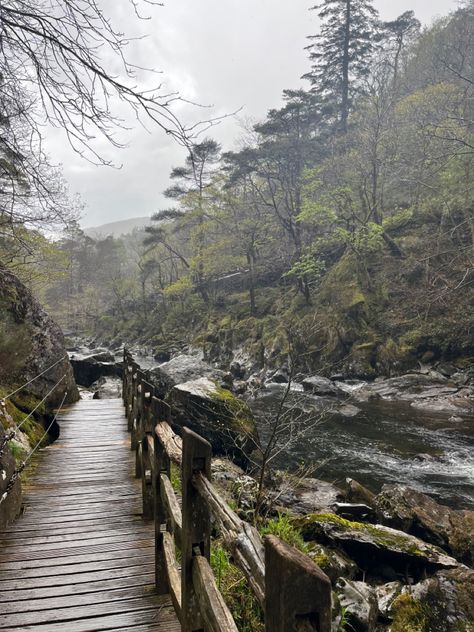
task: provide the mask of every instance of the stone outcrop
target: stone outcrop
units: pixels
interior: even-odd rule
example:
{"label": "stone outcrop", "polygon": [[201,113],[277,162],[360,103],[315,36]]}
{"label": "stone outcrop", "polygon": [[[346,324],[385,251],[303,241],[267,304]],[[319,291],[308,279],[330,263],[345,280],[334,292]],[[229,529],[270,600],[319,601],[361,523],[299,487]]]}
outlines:
{"label": "stone outcrop", "polygon": [[318,375],[307,377],[302,380],[302,384],[305,392],[320,396],[344,396],[345,394],[332,380]]}
{"label": "stone outcrop", "polygon": [[160,398],[164,399],[171,390],[176,385],[203,378],[208,378],[220,382],[224,379],[224,372],[214,368],[196,356],[190,355],[182,354],[174,357],[170,360],[152,369],[149,373],[149,380],[157,390],[157,394]]}
{"label": "stone outcrop", "polygon": [[89,388],[101,378],[110,377],[120,378],[122,375],[122,365],[116,362],[114,355],[107,351],[102,351],[95,353],[84,354],[78,353],[71,353],[70,357],[70,361],[73,368],[76,381],[80,385]]}
{"label": "stone outcrop", "polygon": [[256,426],[252,413],[246,404],[229,391],[223,388],[207,377],[202,377],[178,384],[171,388],[166,401],[171,405],[173,424],[177,426],[187,426],[208,440],[217,454],[231,455],[239,464],[246,464],[250,455],[255,449]]}
{"label": "stone outcrop", "polygon": [[375,506],[379,518],[383,523],[421,538],[444,549],[451,555],[467,565],[474,565],[474,512],[465,510],[455,510],[438,503],[427,495],[402,485],[384,485],[381,492],[375,499]]}
{"label": "stone outcrop", "polygon": [[[7,496],[0,505],[0,530],[13,521],[18,515],[20,511],[22,498],[21,481],[18,479],[15,484],[9,492]],[[6,490],[16,466],[14,459],[9,449],[6,447],[0,459],[0,497],[1,499]],[[4,434],[3,428],[0,421],[0,446],[2,445]]]}
{"label": "stone outcrop", "polygon": [[46,403],[47,407],[54,407],[60,403],[67,391],[66,402],[73,402],[79,398],[78,392],[70,362],[66,354],[63,335],[60,328],[47,314],[24,284],[10,272],[0,269],[0,320],[2,327],[0,338],[0,383],[4,385],[20,385],[30,381],[56,362],[58,363],[33,382],[21,394],[29,394],[42,399],[62,377],[62,381],[47,398]]}
{"label": "stone outcrop", "polygon": [[305,540],[310,540],[343,550],[363,570],[371,576],[381,577],[387,580],[393,580],[408,574],[415,580],[421,579],[427,573],[433,573],[442,569],[450,569],[458,566],[458,562],[440,549],[413,536],[385,526],[348,521],[334,514],[311,514],[295,520],[295,525],[300,529]]}
{"label": "stone outcrop", "polygon": [[433,412],[471,413],[474,409],[474,387],[467,382],[463,387],[459,381],[447,377],[438,371],[431,370],[426,373],[409,373],[398,377],[376,380],[353,392],[353,398],[357,401],[366,401],[370,399],[378,399],[399,400],[409,402],[412,406]]}

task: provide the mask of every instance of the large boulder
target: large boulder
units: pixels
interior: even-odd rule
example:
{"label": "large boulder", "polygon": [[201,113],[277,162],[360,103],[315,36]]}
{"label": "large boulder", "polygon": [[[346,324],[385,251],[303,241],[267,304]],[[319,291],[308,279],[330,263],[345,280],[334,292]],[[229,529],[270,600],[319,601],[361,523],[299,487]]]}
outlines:
{"label": "large boulder", "polygon": [[472,566],[474,562],[474,512],[465,510],[455,510],[440,504],[425,494],[402,485],[384,485],[381,492],[375,499],[375,506],[379,518],[383,523],[421,538],[442,548],[462,562]]}
{"label": "large boulder", "polygon": [[422,578],[426,573],[433,573],[438,570],[458,567],[458,562],[440,549],[417,538],[386,526],[347,521],[336,514],[327,514],[311,514],[294,520],[295,526],[300,529],[305,540],[310,540],[341,549],[372,577],[381,577],[387,580],[392,580],[409,575],[415,581]]}
{"label": "large boulder", "polygon": [[241,464],[246,465],[256,445],[256,427],[254,418],[248,406],[229,391],[207,377],[201,377],[173,386],[166,399],[171,406],[173,424],[180,427],[187,426],[208,440],[217,454],[231,455]]}
{"label": "large boulder", "polygon": [[121,397],[122,393],[122,380],[117,377],[102,377],[92,384],[90,388],[93,392],[93,399],[116,399]]}
{"label": "large boulder", "polygon": [[[44,404],[50,408],[58,405],[66,394],[66,403],[76,401],[79,397],[72,368],[66,353],[63,334],[60,328],[48,315],[24,284],[10,272],[0,269],[0,384],[18,386],[33,380],[20,394],[24,402],[24,409],[28,408],[27,395],[42,399],[51,390]],[[18,397],[19,407],[23,406]]]}
{"label": "large boulder", "polygon": [[318,375],[314,375],[303,379],[302,384],[305,392],[320,396],[341,396],[346,394],[329,379]]}
{"label": "large boulder", "polygon": [[224,372],[214,368],[202,360],[198,357],[193,355],[182,354],[174,357],[170,360],[150,370],[148,379],[154,386],[159,397],[164,399],[174,386],[204,377],[220,382],[224,379]]}
{"label": "large boulder", "polygon": [[78,384],[85,387],[89,388],[98,380],[105,377],[115,377],[120,378],[122,375],[122,364],[116,362],[114,355],[106,351],[99,351],[101,352],[87,354],[73,353],[70,357],[70,361],[73,368],[75,377]]}

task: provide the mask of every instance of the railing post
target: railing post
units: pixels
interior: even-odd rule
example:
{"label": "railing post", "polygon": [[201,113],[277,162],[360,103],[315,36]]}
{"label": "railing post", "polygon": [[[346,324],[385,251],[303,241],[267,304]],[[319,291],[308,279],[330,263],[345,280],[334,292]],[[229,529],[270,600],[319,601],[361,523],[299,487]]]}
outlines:
{"label": "railing post", "polygon": [[133,408],[133,419],[131,431],[131,450],[136,451],[141,439],[141,432],[140,425],[141,427],[142,404],[142,394],[143,390],[142,383],[145,377],[142,371],[139,370],[136,372],[135,393]]}
{"label": "railing post", "polygon": [[182,596],[181,627],[182,632],[196,632],[202,630],[203,626],[199,612],[199,607],[197,599],[194,593],[192,573],[193,559],[194,555],[201,555],[210,561],[210,547],[211,519],[209,507],[200,497],[193,484],[193,475],[201,471],[206,477],[210,479],[211,467],[211,445],[200,436],[185,427],[183,431],[182,480]]}
{"label": "railing post", "polygon": [[[161,495],[161,474],[163,473],[170,477],[171,464],[167,455],[155,433],[153,433],[154,439],[154,451],[153,484],[154,506],[155,546],[155,583],[158,594],[167,594],[169,591],[166,568],[166,564],[163,549],[163,531],[168,528],[166,524],[167,518],[163,506]],[[163,403],[155,397],[153,397],[152,404],[152,415],[153,425],[161,421],[169,421],[169,407],[167,407],[167,415],[163,418]]]}
{"label": "railing post", "polygon": [[153,430],[152,400],[154,389],[152,385],[142,380],[141,405],[139,447],[136,456],[136,472],[137,476],[141,476],[142,484],[143,518],[148,519],[153,518],[153,506],[154,498],[153,493],[152,466],[148,438],[152,436]]}
{"label": "railing post", "polygon": [[130,432],[132,431],[134,416],[135,402],[137,395],[137,383],[138,377],[139,367],[134,361],[130,364],[132,369],[131,373],[129,385],[128,405],[127,409],[128,431]]}
{"label": "railing post", "polygon": [[331,632],[331,584],[329,579],[317,565],[306,555],[285,543],[275,536],[266,536],[265,541],[265,628],[267,632]]}

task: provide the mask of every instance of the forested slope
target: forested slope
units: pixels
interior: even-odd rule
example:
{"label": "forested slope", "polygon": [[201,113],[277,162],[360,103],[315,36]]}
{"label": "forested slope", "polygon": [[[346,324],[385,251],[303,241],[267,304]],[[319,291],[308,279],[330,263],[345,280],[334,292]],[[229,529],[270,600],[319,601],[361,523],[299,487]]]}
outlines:
{"label": "forested slope", "polygon": [[472,2],[423,30],[411,11],[392,22],[381,23],[368,3],[358,3],[347,31],[347,57],[333,25],[343,4],[336,2],[321,10],[322,32],[310,40],[310,89],[284,92],[284,106],[269,111],[266,120],[243,132],[238,151],[226,152],[210,137],[192,145],[183,165],[173,169],[167,194],[171,207],[157,212],[145,236],[139,232],[120,240],[92,241],[77,228],[58,245],[68,262],[68,274],[46,290],[46,301],[67,328],[110,342],[136,341],[154,349],[201,345],[211,359],[223,360],[240,345],[257,363],[283,363],[290,343],[295,349],[302,367],[362,377],[399,372],[429,358],[464,358],[474,355],[472,330],[474,297],[473,118],[474,36]]}

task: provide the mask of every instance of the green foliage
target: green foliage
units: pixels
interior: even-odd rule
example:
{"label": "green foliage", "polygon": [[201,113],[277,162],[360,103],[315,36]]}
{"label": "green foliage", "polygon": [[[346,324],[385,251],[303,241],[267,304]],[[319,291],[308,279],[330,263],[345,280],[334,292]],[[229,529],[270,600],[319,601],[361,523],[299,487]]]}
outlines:
{"label": "green foliage", "polygon": [[406,594],[402,594],[396,598],[392,606],[393,618],[393,622],[391,628],[392,632],[434,632],[435,628],[431,627],[428,607],[412,597]]}
{"label": "green foliage", "polygon": [[27,453],[25,446],[13,439],[9,443],[9,448],[14,458],[17,465],[22,462]]}
{"label": "green foliage", "polygon": [[240,570],[232,564],[228,553],[219,542],[213,542],[211,549],[211,567],[215,576],[217,585],[224,598],[224,599],[230,610],[238,628],[242,632],[263,632],[265,628],[263,620],[263,613],[257,599],[254,595],[244,576]]}
{"label": "green foliage", "polygon": [[275,535],[290,545],[298,549],[304,553],[309,553],[310,549],[309,545],[304,541],[300,531],[296,527],[291,517],[286,514],[279,513],[277,518],[267,521],[264,525],[260,527],[260,532],[262,536],[267,535]]}

